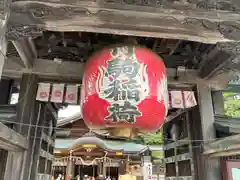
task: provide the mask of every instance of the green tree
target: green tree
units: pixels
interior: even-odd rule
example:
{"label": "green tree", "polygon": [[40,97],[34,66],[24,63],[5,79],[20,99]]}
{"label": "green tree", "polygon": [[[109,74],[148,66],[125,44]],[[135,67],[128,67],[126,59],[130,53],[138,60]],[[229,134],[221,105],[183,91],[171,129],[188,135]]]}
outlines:
{"label": "green tree", "polygon": [[240,95],[239,93],[225,92],[223,93],[224,101],[224,105],[225,115],[233,117],[240,117]]}
{"label": "green tree", "polygon": [[136,140],[136,142],[148,145],[159,145],[163,144],[163,135],[162,130],[159,130],[159,131],[155,133],[151,133],[139,136]]}
{"label": "green tree", "polygon": [[158,145],[163,144],[163,135],[162,130],[159,131],[155,133],[152,133],[144,135],[143,138],[145,144],[150,145]]}

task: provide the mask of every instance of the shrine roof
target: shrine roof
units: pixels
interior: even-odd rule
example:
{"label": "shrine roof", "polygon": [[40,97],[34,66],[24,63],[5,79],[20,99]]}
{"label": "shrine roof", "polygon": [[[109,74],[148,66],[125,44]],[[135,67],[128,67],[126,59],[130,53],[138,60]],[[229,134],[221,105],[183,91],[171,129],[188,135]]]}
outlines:
{"label": "shrine roof", "polygon": [[58,149],[66,149],[70,148],[75,140],[76,139],[56,139],[55,142],[55,148]]}
{"label": "shrine roof", "polygon": [[66,125],[70,123],[72,123],[80,119],[81,119],[81,114],[79,113],[78,113],[74,114],[74,115],[69,117],[59,118],[57,124],[58,127]]}
{"label": "shrine roof", "polygon": [[83,145],[86,144],[95,144],[99,147],[105,149],[103,150],[111,151],[133,153],[141,153],[147,150],[148,148],[148,146],[127,141],[113,140],[108,140],[97,137],[80,137],[82,138],[74,139],[56,139],[55,144],[55,148],[58,149],[71,149],[77,146]]}

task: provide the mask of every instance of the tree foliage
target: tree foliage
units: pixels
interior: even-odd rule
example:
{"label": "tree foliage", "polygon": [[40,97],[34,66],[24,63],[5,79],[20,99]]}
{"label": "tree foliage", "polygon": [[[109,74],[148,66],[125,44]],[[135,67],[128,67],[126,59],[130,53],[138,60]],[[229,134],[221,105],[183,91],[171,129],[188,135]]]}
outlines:
{"label": "tree foliage", "polygon": [[224,101],[224,105],[225,115],[233,117],[240,117],[240,95],[239,93],[225,92],[223,93]]}
{"label": "tree foliage", "polygon": [[148,145],[159,145],[163,144],[163,135],[162,130],[159,130],[159,131],[155,133],[151,133],[139,136],[136,141],[139,143],[145,144]]}
{"label": "tree foliage", "polygon": [[160,131],[159,131],[155,133],[151,133],[143,136],[144,143],[150,145],[156,145],[163,144],[163,134],[161,129]]}

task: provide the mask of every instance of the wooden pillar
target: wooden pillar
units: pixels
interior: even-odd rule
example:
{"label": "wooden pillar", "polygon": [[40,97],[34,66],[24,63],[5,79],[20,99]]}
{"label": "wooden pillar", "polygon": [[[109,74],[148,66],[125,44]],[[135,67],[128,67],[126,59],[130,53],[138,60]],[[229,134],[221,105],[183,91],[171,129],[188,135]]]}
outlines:
{"label": "wooden pillar", "polygon": [[67,164],[66,173],[66,180],[71,180],[73,178],[74,174],[74,162],[71,160],[69,160]]}
{"label": "wooden pillar", "polygon": [[107,167],[105,165],[105,160],[103,163],[102,169],[103,167],[103,171],[101,172],[103,172],[103,176],[106,177],[107,175]]}
{"label": "wooden pillar", "polygon": [[3,67],[5,62],[7,49],[7,41],[5,35],[7,27],[8,18],[10,13],[9,7],[11,3],[11,0],[5,0],[0,3],[1,7],[1,9],[4,9],[4,14],[1,14],[0,21],[0,79],[1,79]]}
{"label": "wooden pillar", "polygon": [[20,85],[20,89],[18,102],[17,109],[17,120],[19,124],[16,128],[16,131],[26,137],[30,137],[30,129],[31,129],[29,125],[34,123],[35,122],[37,117],[37,113],[36,110],[38,109],[36,101],[36,96],[38,84],[38,79],[37,75],[29,74],[24,74],[22,77]]}
{"label": "wooden pillar", "polygon": [[119,171],[119,175],[123,175],[126,174],[126,162],[124,161],[123,160],[120,164]]}
{"label": "wooden pillar", "polygon": [[39,155],[41,147],[42,127],[44,119],[41,115],[44,115],[46,110],[43,104],[41,104],[35,100],[37,91],[38,83],[38,79],[37,75],[31,74],[24,74],[20,86],[20,90],[18,103],[17,108],[17,118],[18,126],[16,127],[16,131],[24,136],[28,139],[28,149],[24,152],[22,171],[20,180],[34,180],[36,179],[38,163],[39,163]]}
{"label": "wooden pillar", "polygon": [[98,162],[97,167],[97,172],[98,176],[103,175],[103,163],[102,162]]}
{"label": "wooden pillar", "polygon": [[20,178],[21,170],[23,166],[22,165],[23,152],[10,152],[9,151],[7,159],[8,158],[6,169],[7,170],[7,174],[6,172],[5,175],[4,180],[19,180]]}
{"label": "wooden pillar", "polygon": [[0,169],[0,179],[2,180],[5,175],[5,178],[7,173],[4,172],[8,172],[7,171],[6,167],[8,154],[9,154],[7,150],[3,149],[0,148],[0,158],[1,156],[0,161],[0,166],[1,164]]}
{"label": "wooden pillar", "polygon": [[[203,141],[208,142],[211,140],[217,139],[216,138],[214,124],[214,114],[213,105],[212,101],[211,90],[209,87],[200,85],[202,86],[197,86],[198,94],[198,100],[200,112],[201,120],[201,124]],[[199,179],[210,180],[217,180],[221,179],[220,168],[220,163],[218,158],[213,159],[203,158],[202,159],[202,165],[203,173],[199,175],[204,176]],[[202,143],[203,145],[203,149],[204,147],[204,143]]]}

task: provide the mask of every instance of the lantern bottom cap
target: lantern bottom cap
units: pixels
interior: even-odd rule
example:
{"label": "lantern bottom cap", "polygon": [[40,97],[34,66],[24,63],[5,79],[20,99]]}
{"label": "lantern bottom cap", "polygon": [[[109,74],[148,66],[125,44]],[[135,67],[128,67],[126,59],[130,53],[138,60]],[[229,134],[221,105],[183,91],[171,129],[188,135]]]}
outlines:
{"label": "lantern bottom cap", "polygon": [[124,127],[120,128],[113,128],[109,129],[109,134],[112,136],[116,137],[131,138],[136,138],[138,133],[138,130],[136,129]]}

